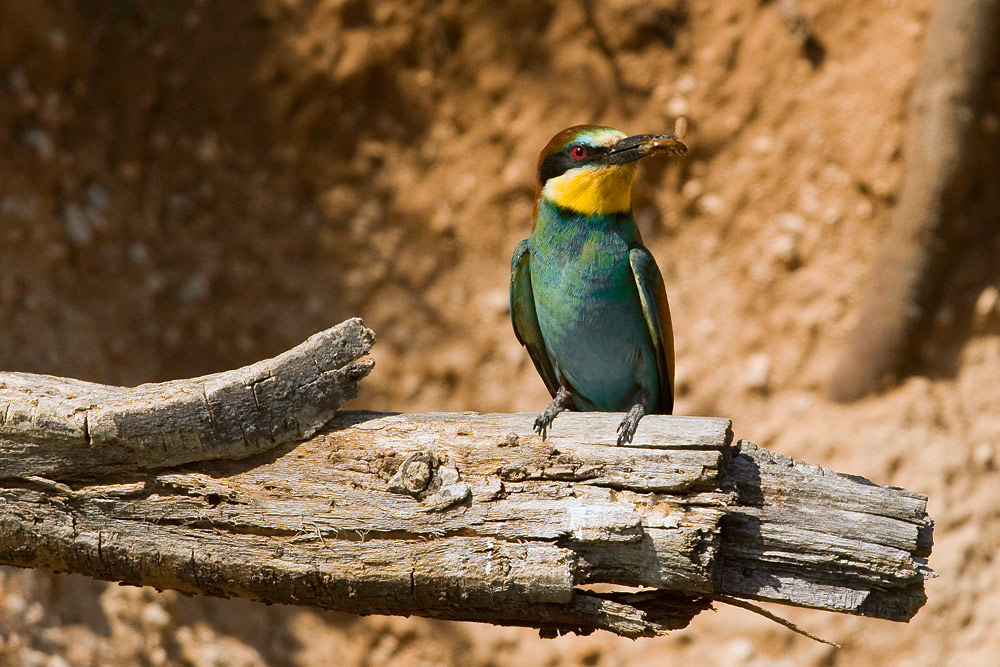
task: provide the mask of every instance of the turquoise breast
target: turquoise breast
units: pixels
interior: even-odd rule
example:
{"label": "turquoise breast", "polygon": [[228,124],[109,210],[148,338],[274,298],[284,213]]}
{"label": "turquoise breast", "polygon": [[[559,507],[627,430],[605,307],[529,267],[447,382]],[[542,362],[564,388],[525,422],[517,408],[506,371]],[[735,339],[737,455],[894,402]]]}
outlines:
{"label": "turquoise breast", "polygon": [[639,244],[638,232],[632,215],[582,216],[562,210],[542,199],[531,239],[530,272],[536,312],[543,340],[558,377],[573,390],[575,407],[579,410],[626,411],[636,403],[641,393],[646,392],[645,408],[652,411],[659,402],[659,384],[656,357],[629,262],[628,251]]}

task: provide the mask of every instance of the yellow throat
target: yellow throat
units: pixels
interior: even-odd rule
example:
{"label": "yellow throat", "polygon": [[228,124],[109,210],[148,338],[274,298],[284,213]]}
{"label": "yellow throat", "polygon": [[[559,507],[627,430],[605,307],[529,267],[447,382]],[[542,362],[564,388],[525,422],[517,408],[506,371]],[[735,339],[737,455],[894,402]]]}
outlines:
{"label": "yellow throat", "polygon": [[631,189],[636,169],[635,164],[613,165],[599,165],[593,164],[570,169],[560,176],[548,179],[542,190],[542,196],[559,207],[569,209],[584,215],[602,215],[625,212],[631,209]]}

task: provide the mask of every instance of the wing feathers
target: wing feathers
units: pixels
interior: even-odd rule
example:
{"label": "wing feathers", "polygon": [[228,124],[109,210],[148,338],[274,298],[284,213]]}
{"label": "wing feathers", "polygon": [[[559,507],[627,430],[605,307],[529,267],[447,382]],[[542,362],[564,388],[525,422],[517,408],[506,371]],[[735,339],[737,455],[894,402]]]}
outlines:
{"label": "wing feathers", "polygon": [[674,398],[674,373],[675,369],[674,346],[671,318],[664,284],[659,270],[651,253],[644,246],[630,250],[629,260],[639,293],[644,315],[654,346],[657,357],[660,382],[660,406],[663,413],[668,414],[672,413]]}
{"label": "wing feathers", "polygon": [[516,248],[512,259],[510,293],[510,309],[513,327],[518,340],[527,350],[539,374],[542,378],[550,394],[554,397],[558,389],[559,385],[551,360],[546,350],[536,315],[533,292],[530,277],[530,241],[526,238]]}

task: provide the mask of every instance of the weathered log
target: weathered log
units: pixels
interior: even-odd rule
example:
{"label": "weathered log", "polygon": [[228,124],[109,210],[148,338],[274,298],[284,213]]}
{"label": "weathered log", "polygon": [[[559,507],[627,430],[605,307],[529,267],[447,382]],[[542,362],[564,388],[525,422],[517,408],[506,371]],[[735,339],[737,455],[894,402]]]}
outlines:
{"label": "weathered log", "polygon": [[739,596],[893,620],[909,620],[926,601],[922,582],[935,574],[925,565],[932,546],[933,521],[926,514],[926,496],[897,488],[878,486],[861,477],[839,474],[771,452],[744,441],[728,467],[724,486],[735,485],[738,499],[723,518],[723,538],[716,568],[716,590]]}
{"label": "weathered log", "polygon": [[208,459],[243,458],[273,448],[276,444],[308,438],[330,419],[344,402],[356,397],[360,380],[369,373],[374,362],[358,359],[369,352],[375,336],[356,318],[317,334],[282,355],[236,370],[195,378],[126,388],[89,383],[73,379],[14,372],[0,372],[0,479],[37,475],[55,479],[80,479],[119,472],[133,473]]}
{"label": "weathered log", "polygon": [[[3,400],[12,406],[0,428],[0,563],[82,573],[101,579],[203,594],[307,605],[364,614],[399,614],[531,626],[547,632],[607,630],[629,637],[657,635],[685,625],[714,600],[732,596],[907,621],[923,604],[931,531],[923,496],[796,462],[733,438],[728,419],[646,416],[629,447],[616,447],[617,414],[562,414],[545,442],[531,431],[534,415],[442,414],[410,415],[343,412],[326,421],[340,398],[351,395],[370,366],[354,359],[367,351],[372,335],[353,320],[277,358],[232,373],[129,390],[43,377],[0,373]],[[265,375],[283,389],[268,399],[245,389]],[[172,388],[184,386],[191,402],[178,401]],[[607,586],[646,588],[606,593]],[[164,417],[177,409],[185,422]],[[204,386],[236,388],[206,393]],[[288,377],[307,378],[302,387]],[[170,405],[149,396],[173,398]]]}

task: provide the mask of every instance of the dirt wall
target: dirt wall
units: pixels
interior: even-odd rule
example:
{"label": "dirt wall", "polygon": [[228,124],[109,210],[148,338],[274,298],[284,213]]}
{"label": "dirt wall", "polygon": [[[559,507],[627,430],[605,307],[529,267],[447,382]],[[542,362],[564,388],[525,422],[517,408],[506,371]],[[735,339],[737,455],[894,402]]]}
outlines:
{"label": "dirt wall", "polygon": [[[604,635],[543,641],[530,631],[397,618],[359,618],[117,587],[70,576],[0,569],[0,663],[34,665],[192,665],[330,664],[473,665],[818,664],[985,664],[999,650],[1000,572],[993,558],[1000,541],[1000,383],[1000,322],[985,300],[1000,279],[992,234],[948,278],[935,348],[893,389],[850,405],[831,404],[822,391],[857,316],[857,294],[872,270],[876,244],[888,224],[903,176],[908,95],[917,77],[930,2],[802,0],[815,40],[806,48],[788,27],[786,3],[539,0],[532,2],[266,0],[238,3],[37,0],[0,6],[0,367],[130,385],[222,370],[270,356],[349,316],[359,315],[377,332],[376,367],[354,407],[399,410],[539,410],[548,396],[508,324],[509,255],[530,230],[535,158],[550,136],[570,124],[599,121],[634,133],[670,130],[678,114],[690,117],[688,159],[642,164],[634,191],[635,216],[667,282],[677,343],[678,413],[731,416],[738,435],[801,459],[926,493],[937,524],[928,604],[908,626],[792,609],[791,619],[845,647],[821,647],[740,610],[723,609],[664,639],[633,642]],[[1000,79],[991,83],[992,108],[971,118],[996,142]]]}

